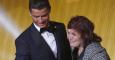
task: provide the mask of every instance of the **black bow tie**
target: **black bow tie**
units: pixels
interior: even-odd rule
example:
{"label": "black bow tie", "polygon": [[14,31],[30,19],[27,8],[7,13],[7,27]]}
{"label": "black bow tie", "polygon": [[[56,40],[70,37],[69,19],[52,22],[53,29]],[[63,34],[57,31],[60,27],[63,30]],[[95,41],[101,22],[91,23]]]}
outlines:
{"label": "black bow tie", "polygon": [[54,28],[50,27],[46,27],[48,28],[42,28],[40,29],[40,33],[43,33],[45,31],[49,31],[47,32],[53,33],[54,32]]}

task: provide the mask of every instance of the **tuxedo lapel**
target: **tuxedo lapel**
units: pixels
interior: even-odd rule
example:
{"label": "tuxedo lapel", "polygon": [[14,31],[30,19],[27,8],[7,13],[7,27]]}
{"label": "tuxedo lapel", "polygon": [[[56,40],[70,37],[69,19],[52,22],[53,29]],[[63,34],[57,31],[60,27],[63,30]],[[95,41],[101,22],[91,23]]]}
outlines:
{"label": "tuxedo lapel", "polygon": [[48,51],[49,54],[55,57],[52,51],[47,43],[41,35],[40,32],[39,33],[33,24],[31,27],[31,32],[32,38],[35,42],[35,43],[38,47],[40,49],[44,48],[43,52],[44,51]]}
{"label": "tuxedo lapel", "polygon": [[59,32],[56,25],[51,24],[52,28],[53,26],[54,32],[53,33],[56,41],[57,51],[57,59],[60,60],[60,56],[61,52],[60,47],[61,49],[60,45],[61,41],[60,43],[60,39],[59,35],[60,37]]}
{"label": "tuxedo lapel", "polygon": [[52,32],[54,35],[56,43],[57,49],[57,60],[60,60],[60,53],[61,55],[60,51],[61,53],[60,47],[61,49],[60,44],[60,39],[59,35],[60,37],[59,32],[57,26],[56,27],[55,23],[51,22],[49,24],[51,30],[53,30],[53,32]]}
{"label": "tuxedo lapel", "polygon": [[42,45],[43,43],[44,45],[44,40],[42,36],[40,35],[40,31],[39,33],[33,24],[32,23],[31,30],[31,34],[32,38],[35,42],[35,43],[38,47]]}
{"label": "tuxedo lapel", "polygon": [[57,50],[57,57],[59,60],[60,56],[60,51],[61,53],[60,48],[60,44],[58,34],[55,30],[54,34],[56,42]]}

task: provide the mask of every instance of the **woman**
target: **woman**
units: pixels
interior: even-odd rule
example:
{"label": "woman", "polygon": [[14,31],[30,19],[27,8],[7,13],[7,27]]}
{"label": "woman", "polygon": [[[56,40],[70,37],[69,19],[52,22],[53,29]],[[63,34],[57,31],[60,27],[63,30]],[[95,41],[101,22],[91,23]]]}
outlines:
{"label": "woman", "polygon": [[[92,22],[87,18],[83,16],[76,16],[72,18],[71,19],[68,24],[67,29],[67,33],[68,39],[70,43],[71,48],[73,49],[73,54],[72,52],[73,58],[73,60],[110,60],[108,55],[105,49],[105,48],[102,47],[100,43],[101,42],[101,38],[94,33],[94,26]],[[75,54],[76,52],[76,56]]]}

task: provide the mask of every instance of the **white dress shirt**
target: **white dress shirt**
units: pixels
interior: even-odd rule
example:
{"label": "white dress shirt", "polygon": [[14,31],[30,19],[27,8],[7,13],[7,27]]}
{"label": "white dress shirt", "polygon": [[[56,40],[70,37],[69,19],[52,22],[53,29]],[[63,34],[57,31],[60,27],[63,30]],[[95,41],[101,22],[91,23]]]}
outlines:
{"label": "white dress shirt", "polygon": [[[53,34],[54,33],[47,32],[49,31],[45,31],[42,33],[41,34],[51,49],[54,54],[55,57],[57,57],[57,48],[55,38]],[[40,27],[35,24],[34,23],[35,28],[40,32]]]}

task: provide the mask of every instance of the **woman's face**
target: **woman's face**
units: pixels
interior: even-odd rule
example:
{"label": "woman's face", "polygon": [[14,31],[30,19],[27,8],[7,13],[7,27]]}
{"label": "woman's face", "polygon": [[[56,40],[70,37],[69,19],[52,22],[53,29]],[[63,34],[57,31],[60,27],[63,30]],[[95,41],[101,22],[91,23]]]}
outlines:
{"label": "woman's face", "polygon": [[81,34],[74,29],[67,29],[67,36],[70,43],[70,45],[72,48],[77,47],[79,47],[82,43]]}

